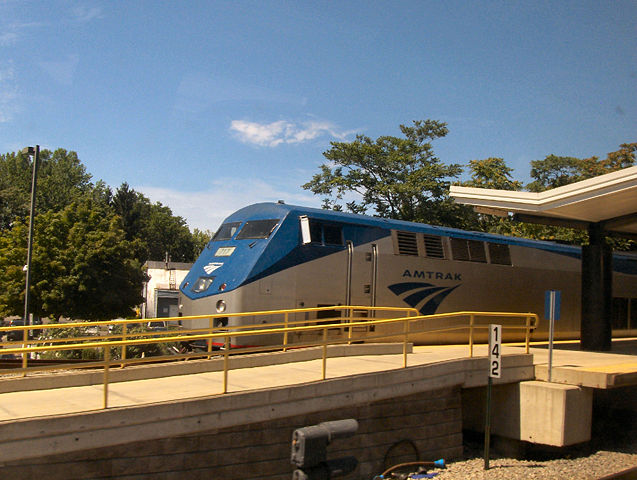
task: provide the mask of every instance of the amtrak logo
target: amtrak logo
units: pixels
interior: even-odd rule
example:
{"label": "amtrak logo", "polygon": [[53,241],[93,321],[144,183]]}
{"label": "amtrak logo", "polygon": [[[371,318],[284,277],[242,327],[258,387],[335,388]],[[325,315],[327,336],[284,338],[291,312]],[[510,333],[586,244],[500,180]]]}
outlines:
{"label": "amtrak logo", "polygon": [[402,298],[402,300],[412,307],[418,309],[422,315],[429,315],[434,314],[444,299],[454,290],[461,285],[460,284],[450,287],[442,287],[427,283],[421,282],[404,282],[391,285],[388,288],[396,295]]}
{"label": "amtrak logo", "polygon": [[203,267],[204,271],[208,274],[210,274],[214,271],[219,268],[223,265],[223,262],[210,262],[210,263]]}

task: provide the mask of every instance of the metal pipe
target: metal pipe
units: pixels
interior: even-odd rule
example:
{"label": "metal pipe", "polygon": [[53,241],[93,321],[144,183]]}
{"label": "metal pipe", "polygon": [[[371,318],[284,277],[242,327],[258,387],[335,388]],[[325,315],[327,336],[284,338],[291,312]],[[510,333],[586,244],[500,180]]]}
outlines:
{"label": "metal pipe", "polygon": [[288,319],[288,312],[285,312],[284,317],[284,325],[285,329],[286,329],[284,333],[283,350],[284,352],[287,351],[288,337],[288,330],[287,330],[289,326]]}
{"label": "metal pipe", "polygon": [[323,329],[322,362],[322,379],[325,380],[326,378],[326,370],[327,348],[327,328],[324,327]]}
{"label": "metal pipe", "polygon": [[[212,355],[211,356],[212,348],[212,337],[207,338],[207,350],[208,354],[207,359],[210,359]],[[208,330],[209,335],[212,335],[213,331],[214,320],[212,316],[209,319],[209,332]]]}
{"label": "metal pipe", "polygon": [[[122,348],[122,359],[121,368],[125,368],[125,362],[127,354],[127,345],[123,343]],[[126,341],[127,337],[127,323],[124,323],[122,327],[122,340]]]}
{"label": "metal pipe", "polygon": [[103,408],[106,409],[108,408],[108,394],[110,366],[110,346],[107,345],[103,347],[104,353],[104,378],[103,401]]}
{"label": "metal pipe", "polygon": [[229,360],[230,340],[230,336],[224,336],[224,363],[223,386],[223,394],[227,393],[228,387],[228,376]]}
{"label": "metal pipe", "polygon": [[473,357],[473,342],[474,322],[474,315],[470,313],[470,332],[469,339],[470,357]]}

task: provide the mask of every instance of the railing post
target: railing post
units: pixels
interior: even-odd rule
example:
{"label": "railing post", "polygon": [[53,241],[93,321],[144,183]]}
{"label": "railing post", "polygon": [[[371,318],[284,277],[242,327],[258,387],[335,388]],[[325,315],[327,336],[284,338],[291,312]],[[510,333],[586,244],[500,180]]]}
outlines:
{"label": "railing post", "polygon": [[353,323],[353,311],[352,307],[347,309],[348,315],[348,322],[350,325],[348,328],[348,345],[351,345],[352,341],[352,333],[353,327],[352,329],[351,323]]}
{"label": "railing post", "polygon": [[327,328],[324,327],[323,330],[322,361],[322,379],[325,380],[326,378],[326,370],[327,348]]}
{"label": "railing post", "polygon": [[529,354],[530,346],[530,325],[531,317],[527,315],[526,320],[526,324],[525,345],[525,353]]}
{"label": "railing post", "polygon": [[289,325],[288,312],[286,311],[284,315],[284,324],[285,330],[284,334],[283,347],[283,352],[287,351],[288,337],[288,331]]}
{"label": "railing post", "polygon": [[110,346],[103,346],[104,354],[104,377],[103,400],[103,408],[106,409],[108,408],[108,392],[109,382],[110,360]]}
{"label": "railing post", "polygon": [[474,318],[475,318],[473,314],[470,314],[470,332],[469,339],[470,357],[473,357],[473,344],[474,324]]}
{"label": "railing post", "polygon": [[212,343],[213,325],[214,321],[213,317],[209,317],[209,329],[208,334],[210,335],[207,341],[207,350],[208,354],[207,359],[210,359],[212,355],[211,356],[212,350]]}
{"label": "railing post", "polygon": [[229,361],[230,341],[230,337],[225,335],[224,340],[224,346],[223,381],[223,394],[226,394],[228,389],[228,377]]}
{"label": "railing post", "polygon": [[[22,355],[22,370],[23,368],[22,376],[25,377],[27,376],[28,361],[28,357],[29,353],[27,352],[23,352]],[[28,330],[24,328],[23,333],[23,343],[22,348],[27,348],[28,346]]]}
{"label": "railing post", "polygon": [[[122,351],[121,360],[122,358],[121,368],[124,368],[127,355],[127,348],[126,344],[122,344]],[[127,340],[127,323],[123,323],[122,334],[122,340],[125,341]]]}
{"label": "railing post", "polygon": [[404,322],[404,332],[403,353],[403,368],[407,368],[407,346],[409,335],[410,324],[408,319],[407,318]]}

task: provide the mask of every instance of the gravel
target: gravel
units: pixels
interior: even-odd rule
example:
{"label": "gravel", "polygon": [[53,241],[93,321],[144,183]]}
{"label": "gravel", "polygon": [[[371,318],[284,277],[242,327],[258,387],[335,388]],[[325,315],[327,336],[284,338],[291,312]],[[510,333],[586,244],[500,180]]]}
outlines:
{"label": "gravel", "polygon": [[490,470],[484,470],[484,460],[480,458],[475,458],[463,461],[450,463],[446,470],[439,470],[439,474],[435,478],[441,480],[465,480],[530,479],[599,479],[612,473],[616,473],[629,468],[637,466],[637,454],[606,451],[598,451],[588,456],[576,458],[557,459],[545,461],[521,460],[509,458],[500,458],[490,459]]}
{"label": "gravel", "polygon": [[[489,470],[484,470],[483,448],[483,438],[469,438],[465,435],[464,460],[449,462],[445,470],[431,470],[430,473],[438,472],[434,479],[441,480],[556,479],[599,479],[637,466],[637,423],[634,412],[621,412],[617,415],[605,417],[593,425],[593,440],[585,444],[569,448],[552,451],[542,450],[529,444],[524,445],[518,458],[507,458],[498,454],[492,447],[489,464]],[[637,472],[635,472],[630,478],[637,478]]]}

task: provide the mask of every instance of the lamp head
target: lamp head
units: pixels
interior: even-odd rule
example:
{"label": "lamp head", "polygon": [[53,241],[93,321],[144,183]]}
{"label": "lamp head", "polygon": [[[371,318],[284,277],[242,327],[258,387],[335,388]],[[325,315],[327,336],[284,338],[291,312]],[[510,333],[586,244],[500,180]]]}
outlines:
{"label": "lamp head", "polygon": [[26,155],[34,155],[35,153],[35,148],[31,146],[30,146],[22,149],[22,153]]}

